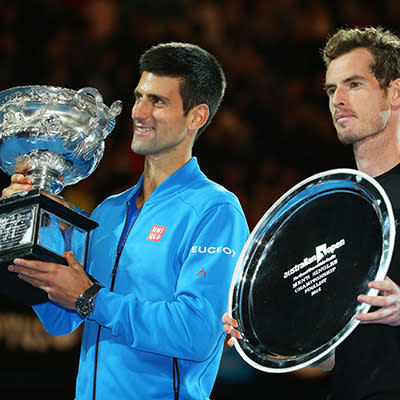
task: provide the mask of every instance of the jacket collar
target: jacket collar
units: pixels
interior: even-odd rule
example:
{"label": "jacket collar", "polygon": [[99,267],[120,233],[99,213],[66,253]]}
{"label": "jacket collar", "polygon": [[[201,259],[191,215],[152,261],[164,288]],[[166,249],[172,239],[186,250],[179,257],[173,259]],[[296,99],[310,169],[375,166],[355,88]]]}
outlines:
{"label": "jacket collar", "polygon": [[[146,203],[150,203],[175,194],[194,182],[198,179],[206,179],[205,175],[201,171],[196,157],[192,157],[192,159],[172,174],[159,185],[151,195]],[[142,190],[144,176],[143,172],[140,178],[136,185],[126,191],[123,195],[125,194],[125,201],[129,202],[131,198],[135,196],[138,192]]]}

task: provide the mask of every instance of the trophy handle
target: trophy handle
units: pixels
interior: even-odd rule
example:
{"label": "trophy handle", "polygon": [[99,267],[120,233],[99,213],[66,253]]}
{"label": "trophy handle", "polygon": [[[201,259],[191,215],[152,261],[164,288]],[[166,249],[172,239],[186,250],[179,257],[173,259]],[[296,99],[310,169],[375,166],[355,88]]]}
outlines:
{"label": "trophy handle", "polygon": [[84,87],[77,91],[76,97],[77,97],[78,102],[82,104],[82,95],[86,95],[87,94],[91,95],[94,99],[96,103],[96,114],[98,118],[104,117],[103,116],[104,112],[104,108],[103,99],[101,95],[97,89],[96,88],[88,87]]}
{"label": "trophy handle", "polygon": [[111,119],[114,118],[120,114],[122,110],[122,101],[118,100],[117,100],[113,102],[110,107],[107,114],[107,119]]}
{"label": "trophy handle", "polygon": [[97,122],[102,126],[103,138],[104,140],[111,131],[112,131],[115,125],[115,121],[114,118],[121,113],[122,107],[122,102],[119,100],[113,102],[109,109],[106,107],[104,105],[102,96],[96,88],[88,87],[84,87],[77,91],[76,95],[79,103],[82,103],[82,95],[91,95],[94,99],[96,103],[96,110]]}

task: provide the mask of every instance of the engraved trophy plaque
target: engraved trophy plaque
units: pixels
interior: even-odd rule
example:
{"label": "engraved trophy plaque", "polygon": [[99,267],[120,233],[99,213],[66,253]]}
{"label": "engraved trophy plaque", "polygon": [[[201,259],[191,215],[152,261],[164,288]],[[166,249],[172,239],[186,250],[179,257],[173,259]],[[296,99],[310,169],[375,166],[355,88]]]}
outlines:
{"label": "engraved trophy plaque", "polygon": [[357,295],[361,293],[376,295],[377,291],[368,287],[369,281],[384,279],[392,257],[395,233],[395,222],[391,204],[384,190],[374,179],[359,171],[348,169],[336,169],[315,175],[299,183],[278,200],[265,214],[253,230],[239,257],[231,285],[229,300],[229,313],[237,320],[242,339],[235,341],[235,347],[243,359],[252,366],[262,371],[280,373],[293,371],[314,363],[328,356],[357,326],[359,321],[354,318],[357,313],[367,312],[370,306],[357,302]]}
{"label": "engraved trophy plaque", "polygon": [[0,292],[21,302],[31,305],[47,301],[47,294],[17,278],[14,274],[8,272],[7,267],[15,257],[36,259],[66,264],[62,254],[71,249],[79,263],[85,264],[89,231],[96,227],[97,223],[88,218],[86,213],[58,195],[64,186],[74,184],[87,177],[94,171],[103,155],[105,139],[115,126],[115,117],[120,114],[122,106],[121,101],[116,101],[109,107],[104,105],[102,97],[95,88],[83,88],[77,91],[64,88],[48,86],[20,86],[0,92],[0,168],[10,176],[16,172],[20,172],[31,179],[33,190],[20,192],[0,200]]}

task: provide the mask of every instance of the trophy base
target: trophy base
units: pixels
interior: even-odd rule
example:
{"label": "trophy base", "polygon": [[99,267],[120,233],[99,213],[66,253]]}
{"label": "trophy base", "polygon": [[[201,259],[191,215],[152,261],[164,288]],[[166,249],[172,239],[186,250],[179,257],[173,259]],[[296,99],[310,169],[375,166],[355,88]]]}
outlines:
{"label": "trophy base", "polygon": [[72,250],[79,263],[85,265],[89,231],[97,226],[98,224],[74,209],[75,207],[60,197],[52,195],[46,191],[38,189],[27,192],[21,192],[4,199],[0,199],[0,293],[28,305],[34,305],[48,301],[47,293],[18,278],[17,273],[9,272],[7,267],[17,258],[33,259],[66,265],[66,261],[62,256],[64,252]]}

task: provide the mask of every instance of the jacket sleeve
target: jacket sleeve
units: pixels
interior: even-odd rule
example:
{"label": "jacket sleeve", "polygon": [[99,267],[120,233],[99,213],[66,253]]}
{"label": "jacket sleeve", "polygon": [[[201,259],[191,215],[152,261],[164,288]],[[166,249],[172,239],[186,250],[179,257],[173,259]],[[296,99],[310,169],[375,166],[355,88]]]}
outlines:
{"label": "jacket sleeve", "polygon": [[193,236],[187,244],[187,249],[175,290],[175,295],[172,301],[143,302],[135,297],[135,293],[124,295],[101,289],[95,299],[95,311],[90,318],[111,330],[112,335],[119,336],[128,345],[135,349],[167,356],[199,361],[205,359],[210,355],[224,335],[222,328],[221,317],[226,310],[230,284],[235,266],[249,233],[246,221],[242,212],[231,204],[224,204],[215,207],[207,212],[200,221]]}
{"label": "jacket sleeve", "polygon": [[69,334],[75,330],[84,320],[75,310],[71,310],[63,307],[53,302],[49,301],[44,303],[36,305],[32,307],[35,312],[39,318],[46,330],[51,334],[56,336]]}

